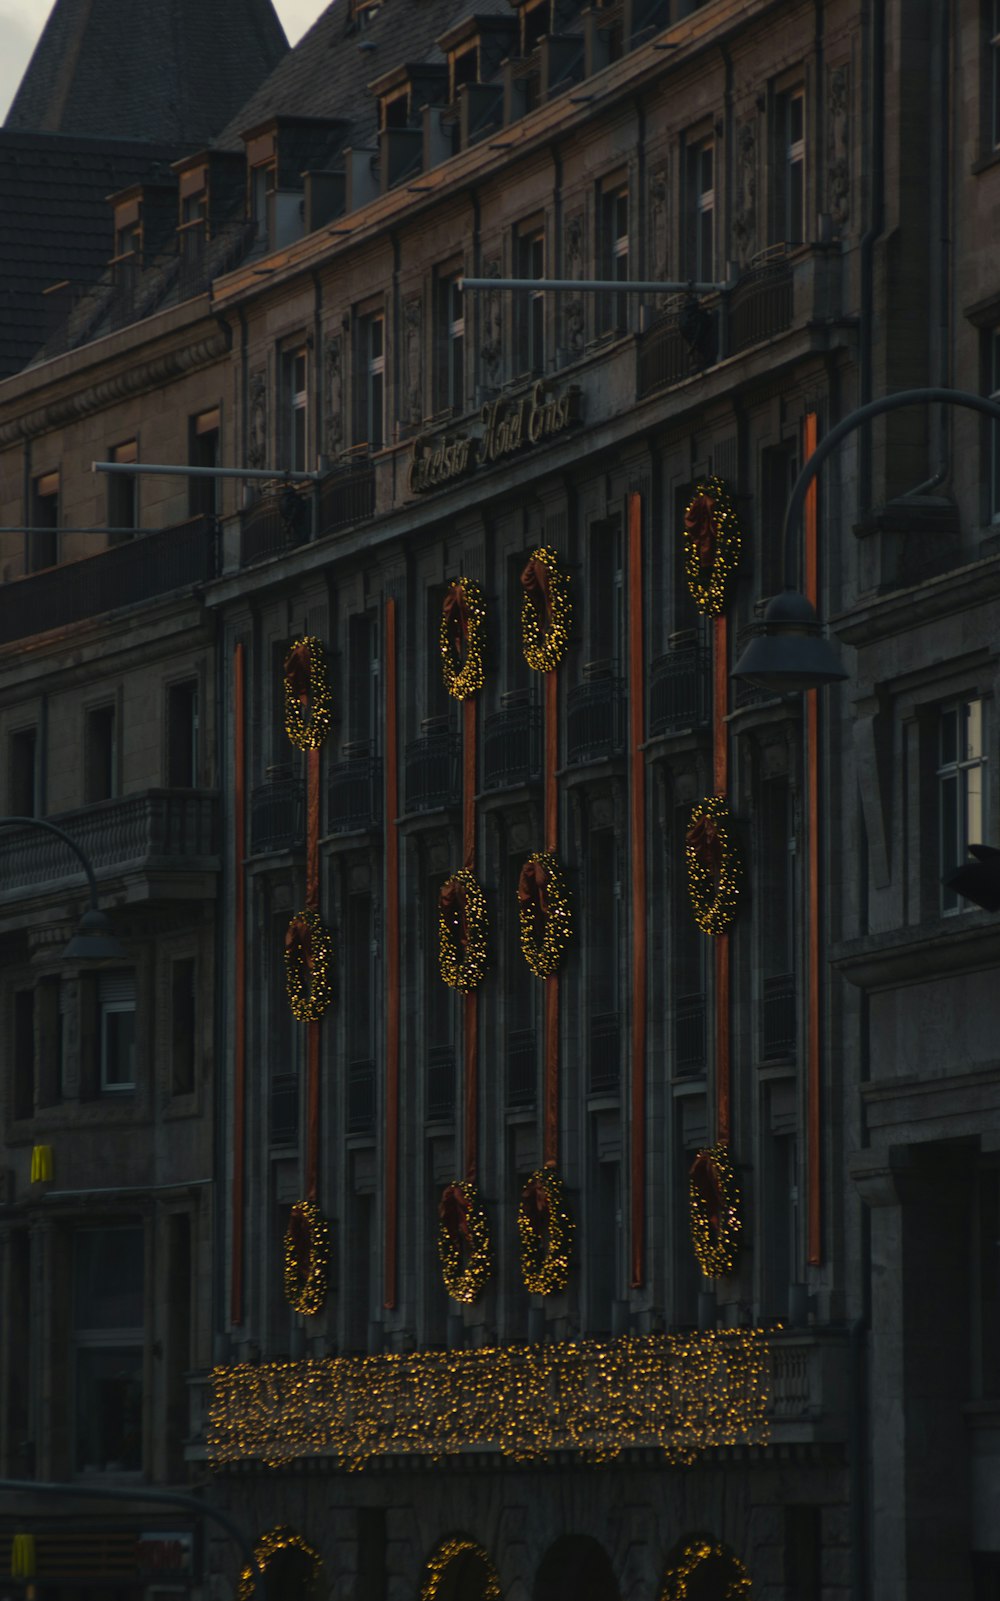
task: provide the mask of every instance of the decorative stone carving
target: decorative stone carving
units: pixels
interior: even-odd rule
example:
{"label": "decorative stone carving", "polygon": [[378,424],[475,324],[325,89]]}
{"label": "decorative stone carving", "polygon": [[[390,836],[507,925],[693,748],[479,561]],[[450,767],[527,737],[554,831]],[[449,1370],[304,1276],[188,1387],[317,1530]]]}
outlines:
{"label": "decorative stone carving", "polygon": [[849,83],[849,69],[846,63],[829,69],[827,90],[827,208],[837,231],[842,231],[847,223],[850,209]]}
{"label": "decorative stone carving", "polygon": [[324,354],[324,449],[327,456],[332,459],[338,457],[344,446],[342,336],[337,334],[327,337]]}
{"label": "decorative stone carving", "polygon": [[[491,290],[483,298],[482,321],[482,335],[480,353],[485,381],[491,387],[498,387],[501,375],[502,341],[502,312],[500,290]],[[500,259],[492,259],[484,265],[483,277],[500,278]]]}
{"label": "decorative stone carving", "polygon": [[733,258],[745,269],[756,249],[757,150],[755,122],[751,120],[738,125],[736,136],[736,164],[734,218],[732,228]]}
{"label": "decorative stone carving", "polygon": [[[568,217],[566,224],[565,242],[566,278],[579,279],[583,273],[584,215],[581,210]],[[585,312],[582,297],[574,296],[565,302],[563,309],[564,327],[564,347],[568,354],[575,355],[582,353],[585,340]]]}
{"label": "decorative stone carving", "polygon": [[248,404],[249,416],[247,455],[247,467],[259,470],[266,466],[267,443],[267,384],[265,371],[261,370],[250,375]]}
{"label": "decorative stone carving", "polygon": [[405,383],[407,418],[410,425],[419,427],[424,416],[423,395],[422,352],[422,297],[418,294],[407,298],[403,303]]}
{"label": "decorative stone carving", "polygon": [[667,166],[663,165],[651,174],[649,190],[650,218],[650,240],[652,275],[654,279],[665,279],[669,277],[669,183]]}

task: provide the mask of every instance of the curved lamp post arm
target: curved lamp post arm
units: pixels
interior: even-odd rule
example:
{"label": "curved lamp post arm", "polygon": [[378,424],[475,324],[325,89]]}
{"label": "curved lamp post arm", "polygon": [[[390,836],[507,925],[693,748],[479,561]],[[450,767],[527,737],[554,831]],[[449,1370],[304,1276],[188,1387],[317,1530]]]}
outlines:
{"label": "curved lamp post arm", "polygon": [[949,404],[979,411],[1000,424],[1000,403],[972,393],[944,388],[928,387],[902,391],[881,397],[851,412],[825,436],[804,466],[793,488],[785,513],[784,534],[785,586],[794,591],[797,581],[797,538],[807,492],[824,462],[845,437],[865,423],[882,414],[908,406],[929,403]]}
{"label": "curved lamp post arm", "polygon": [[97,884],[92,865],[80,846],[62,829],[49,821],[32,817],[4,816],[0,818],[0,827],[26,826],[45,830],[55,835],[68,845],[78,859],[88,879],[90,895],[90,905],[93,910],[98,910]]}

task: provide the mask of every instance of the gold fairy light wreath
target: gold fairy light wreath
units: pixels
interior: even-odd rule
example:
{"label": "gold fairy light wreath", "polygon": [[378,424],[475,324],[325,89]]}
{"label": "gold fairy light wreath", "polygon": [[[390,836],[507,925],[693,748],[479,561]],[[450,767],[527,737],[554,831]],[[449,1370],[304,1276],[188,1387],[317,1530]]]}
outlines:
{"label": "gold fairy light wreath", "polygon": [[474,580],[463,576],[450,584],[443,603],[439,639],[443,678],[446,690],[455,699],[464,700],[482,688],[484,682],[483,653],[485,634],[485,600],[482,589]]}
{"label": "gold fairy light wreath", "polygon": [[517,1223],[521,1246],[521,1272],[525,1287],[532,1294],[546,1295],[563,1291],[568,1281],[574,1225],[566,1205],[562,1181],[552,1169],[542,1169],[533,1173],[521,1192],[517,1217]]}
{"label": "gold fairy light wreath", "polygon": [[472,869],[462,869],[449,877],[442,886],[438,898],[439,936],[439,969],[442,980],[452,987],[467,992],[476,989],[482,981],[485,968],[488,925],[485,895]]}
{"label": "gold fairy light wreath", "polygon": [[333,951],[332,936],[316,911],[308,908],[295,914],[289,923],[285,938],[285,952],[286,991],[293,1016],[300,1022],[315,1021],[321,1017],[333,999],[332,969]]}
{"label": "gold fairy light wreath", "polygon": [[490,1235],[487,1217],[475,1186],[469,1181],[456,1180],[444,1189],[439,1205],[438,1250],[445,1287],[450,1297],[459,1303],[470,1305],[474,1303],[491,1277]]}
{"label": "gold fairy light wreath", "polygon": [[537,852],[530,856],[520,871],[517,892],[521,950],[532,973],[539,978],[547,978],[558,970],[572,933],[572,913],[562,872],[557,858],[550,852]]}
{"label": "gold fairy light wreath", "polygon": [[697,1152],[689,1173],[689,1201],[692,1244],[702,1273],[709,1278],[726,1277],[732,1272],[738,1250],[741,1225],[739,1188],[726,1145],[721,1143]]}
{"label": "gold fairy light wreath", "polygon": [[693,808],[685,839],[685,854],[690,898],[695,919],[703,933],[714,936],[724,933],[735,917],[739,897],[742,868],[734,837],[734,827],[725,796],[717,795],[701,801]]}
{"label": "gold fairy light wreath", "polygon": [[[264,1572],[284,1558],[296,1563],[295,1593],[302,1596],[304,1601],[319,1601],[324,1564],[317,1551],[301,1536],[288,1526],[277,1526],[263,1535],[254,1547],[254,1556]],[[242,1570],[238,1584],[237,1601],[259,1601],[257,1576],[248,1564]]]}
{"label": "gold fairy light wreath", "polygon": [[538,672],[546,673],[556,669],[566,651],[572,620],[572,605],[568,593],[569,579],[559,566],[556,553],[551,547],[541,546],[534,550],[521,574],[523,592],[521,616],[523,654],[529,667]]}
{"label": "gold fairy light wreath", "polygon": [[425,1575],[420,1594],[420,1601],[437,1601],[447,1570],[453,1562],[466,1555],[476,1558],[484,1570],[477,1592],[482,1601],[501,1601],[501,1592],[498,1573],[490,1557],[483,1547],[463,1536],[453,1536],[442,1540],[428,1560],[425,1569]]}
{"label": "gold fairy light wreath", "polygon": [[739,1601],[752,1595],[752,1583],[747,1569],[729,1548],[709,1535],[700,1533],[687,1536],[673,1548],[659,1601],[694,1601],[694,1597],[711,1594],[721,1601]]}
{"label": "gold fairy light wreath", "polygon": [[284,1290],[286,1298],[294,1310],[304,1316],[314,1316],[322,1309],[328,1289],[329,1246],[329,1226],[315,1205],[301,1199],[293,1205],[284,1241]]}
{"label": "gold fairy light wreath", "polygon": [[318,636],[306,635],[295,639],[284,661],[285,728],[290,741],[301,750],[316,748],[322,744],[332,725],[332,691],[327,677],[324,647]]}
{"label": "gold fairy light wreath", "polygon": [[727,487],[723,479],[713,476],[697,484],[694,495],[685,511],[683,535],[686,577],[690,593],[699,611],[710,617],[719,617],[726,605],[733,577],[738,566],[742,542],[741,528]]}

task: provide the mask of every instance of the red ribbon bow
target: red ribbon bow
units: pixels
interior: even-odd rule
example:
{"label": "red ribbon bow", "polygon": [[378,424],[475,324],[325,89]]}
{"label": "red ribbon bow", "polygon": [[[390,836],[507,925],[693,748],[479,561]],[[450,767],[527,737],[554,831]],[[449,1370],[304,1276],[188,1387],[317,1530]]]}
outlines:
{"label": "red ribbon bow", "polygon": [[312,1229],[308,1220],[300,1211],[292,1210],[289,1226],[289,1234],[291,1242],[291,1249],[297,1273],[304,1279],[308,1273],[312,1242]]}
{"label": "red ribbon bow", "polygon": [[467,944],[466,892],[464,885],[454,880],[449,880],[441,888],[438,901],[439,911],[448,923],[456,937],[463,946]]}
{"label": "red ribbon bow", "polygon": [[543,607],[548,620],[551,616],[550,576],[546,564],[535,557],[531,557],[520,574],[521,585],[531,600]]}
{"label": "red ribbon bow", "polygon": [[718,533],[715,518],[715,498],[706,494],[697,495],[685,512],[684,523],[685,528],[692,536],[697,551],[699,567],[704,569],[712,565]]}
{"label": "red ribbon bow", "polygon": [[304,707],[308,703],[310,688],[311,666],[311,648],[306,642],[299,642],[289,652],[285,659],[284,670],[285,681],[292,693]]}
{"label": "red ribbon bow", "polygon": [[458,1184],[451,1184],[444,1190],[439,1205],[439,1217],[452,1240],[456,1242],[461,1238],[471,1247],[472,1242],[469,1221],[469,1202]]}
{"label": "red ribbon bow", "polygon": [[463,665],[467,650],[469,633],[469,618],[468,605],[463,585],[456,582],[450,586],[443,603],[443,614],[451,648],[459,666]]}
{"label": "red ribbon bow", "polygon": [[536,923],[545,920],[549,914],[549,905],[546,892],[546,886],[549,875],[542,863],[529,861],[525,863],[520,872],[517,892],[519,904],[522,908],[532,907]]}
{"label": "red ribbon bow", "polygon": [[537,1179],[531,1179],[523,1190],[523,1198],[530,1223],[536,1232],[541,1232],[543,1224],[549,1216],[550,1208],[549,1197],[544,1185]]}
{"label": "red ribbon bow", "polygon": [[711,816],[703,815],[694,821],[687,830],[686,843],[693,851],[700,864],[708,870],[718,872],[721,867],[723,851],[723,843],[716,822]]}
{"label": "red ribbon bow", "polygon": [[313,960],[312,947],[312,931],[306,919],[298,917],[291,921],[286,932],[285,943],[286,951],[298,952],[300,958],[311,973]]}
{"label": "red ribbon bow", "polygon": [[721,1231],[721,1216],[723,1201],[722,1191],[715,1162],[708,1153],[702,1152],[697,1155],[690,1171],[690,1177],[700,1198],[705,1203],[709,1224],[717,1238]]}

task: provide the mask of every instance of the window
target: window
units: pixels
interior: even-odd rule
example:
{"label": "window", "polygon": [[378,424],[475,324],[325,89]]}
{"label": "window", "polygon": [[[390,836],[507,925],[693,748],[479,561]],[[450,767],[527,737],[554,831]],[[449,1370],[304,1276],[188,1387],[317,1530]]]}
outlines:
{"label": "window", "polygon": [[56,471],[37,476],[32,484],[30,528],[26,535],[25,570],[30,573],[54,566],[58,560],[58,531],[60,519],[60,474]]}
{"label": "window", "polygon": [[[137,476],[130,473],[111,473],[107,475],[107,519],[109,529],[113,531],[108,536],[108,545],[114,545],[128,540],[137,526]],[[109,460],[114,464],[128,465],[137,463],[137,441],[133,439],[112,447],[109,453]]]}
{"label": "window", "polygon": [[438,360],[436,409],[450,408],[459,414],[464,408],[465,380],[465,330],[463,297],[460,275],[447,275],[438,280],[438,309],[437,354]]}
{"label": "window", "polygon": [[346,952],[347,965],[345,997],[348,1082],[347,1131],[354,1134],[369,1134],[375,1127],[375,1054],[374,1025],[377,991],[375,946],[373,939],[372,896],[368,887],[357,886],[347,893],[345,911]]}
{"label": "window", "polygon": [[591,678],[612,676],[617,672],[624,627],[623,541],[620,522],[615,518],[592,524],[589,556],[590,578],[589,609],[589,658],[583,671]]}
{"label": "window", "polygon": [[550,32],[550,8],[548,0],[536,0],[535,4],[525,5],[521,13],[522,56],[528,56],[536,47],[540,39]]}
{"label": "window", "polygon": [[274,238],[276,171],[273,161],[250,168],[250,208],[251,218],[255,224],[257,242],[266,250]]}
{"label": "window", "polygon": [[[601,208],[601,277],[626,282],[629,275],[629,211],[627,186],[603,194]],[[628,301],[626,296],[608,294],[600,297],[600,332],[623,331],[628,327]]]}
{"label": "window", "polygon": [[[189,418],[189,463],[192,467],[215,469],[220,465],[220,413],[218,407]],[[213,517],[219,514],[221,479],[194,477],[189,480],[189,513],[192,517],[201,515]]]}
{"label": "window", "polygon": [[100,1088],[107,1092],[131,1091],[136,1086],[136,1012],[134,975],[130,972],[102,972],[98,979],[98,1029],[100,1060]]}
{"label": "window", "polygon": [[[785,556],[783,535],[785,511],[798,474],[798,449],[795,440],[788,440],[779,444],[767,447],[761,451],[760,468],[759,522],[757,542],[760,567],[760,594],[770,597],[783,589]],[[796,551],[801,542],[796,540]]]}
{"label": "window", "polygon": [[37,728],[32,727],[14,731],[10,736],[9,747],[8,811],[13,816],[32,817],[36,815],[38,798],[37,781]]}
{"label": "window", "polygon": [[479,43],[474,43],[452,53],[449,58],[449,65],[451,77],[449,100],[453,103],[457,98],[459,89],[465,84],[476,84],[479,80]]}
{"label": "window", "polygon": [[193,958],[187,957],[172,961],[170,968],[171,1036],[171,1093],[175,1095],[190,1094],[195,1088],[196,1033],[196,966]]}
{"label": "window", "polygon": [[[989,491],[990,497],[989,513],[991,522],[1000,522],[1000,421],[993,421],[988,424],[990,440],[990,452]],[[987,380],[990,388],[990,398],[1000,402],[1000,326],[989,331],[987,356],[988,366]]]}
{"label": "window", "polygon": [[32,1117],[34,1110],[35,1056],[35,1000],[33,988],[14,991],[13,1004],[13,1062],[11,1115],[15,1120]]}
{"label": "window", "polygon": [[[986,758],[984,739],[984,709],[982,699],[964,700],[942,710],[939,721],[938,770],[938,810],[940,834],[939,877],[967,860],[969,845],[983,842],[985,815]],[[971,907],[972,903],[959,897],[955,890],[941,885],[941,910],[948,913]]]}
{"label": "window", "polygon": [[64,1097],[64,1080],[67,1000],[59,976],[49,975],[39,979],[38,987],[38,1099],[40,1106],[56,1105]]}
{"label": "window", "polygon": [[[545,350],[545,298],[543,290],[514,293],[515,342],[515,376],[540,374],[544,370]],[[524,279],[536,279],[544,276],[545,264],[544,235],[540,229],[533,229],[518,234],[515,243],[515,276]]]}
{"label": "window", "polygon": [[305,346],[285,354],[283,359],[286,429],[286,459],[289,470],[304,473],[307,469],[308,429],[308,354]]}
{"label": "window", "polygon": [[800,87],[779,96],[775,100],[777,145],[774,170],[779,187],[775,197],[773,220],[773,241],[799,245],[805,239],[805,180],[806,176],[804,94]]}
{"label": "window", "polygon": [[990,146],[994,149],[1000,147],[1000,0],[989,0],[987,21],[988,31],[987,47],[989,80],[988,85],[988,137]]}
{"label": "window", "polygon": [[794,971],[795,932],[794,853],[796,845],[793,796],[786,777],[771,777],[761,782],[759,811],[761,880],[758,907],[759,970],[761,975],[761,1056],[764,1061],[785,1060],[795,1055],[796,1037],[796,985]]}
{"label": "window", "polygon": [[113,704],[90,709],[86,717],[84,762],[85,770],[85,803],[90,804],[114,797],[118,791],[118,756],[116,730],[116,710]]}
{"label": "window", "polygon": [[198,775],[198,734],[199,726],[197,681],[190,681],[169,687],[167,695],[167,770],[166,781],[169,788],[191,789],[197,787]]}
{"label": "window", "polygon": [[356,444],[366,444],[370,452],[381,450],[385,442],[385,319],[383,313],[379,312],[360,317],[358,324],[357,347],[357,377],[355,411]]}
{"label": "window", "polygon": [[687,255],[689,276],[696,282],[712,283],[715,277],[714,250],[715,178],[715,152],[714,139],[710,138],[690,147],[687,154]]}
{"label": "window", "polygon": [[589,1020],[589,1093],[601,1095],[617,1095],[620,1091],[620,1039],[618,954],[620,949],[620,890],[617,847],[613,828],[601,827],[589,832],[586,883],[594,933],[588,952],[587,1001]]}
{"label": "window", "polygon": [[[589,1201],[591,1216],[589,1232],[591,1243],[587,1258],[588,1296],[588,1332],[592,1334],[609,1334],[613,1331],[614,1303],[620,1295],[623,1218],[620,1163],[612,1160],[603,1160],[596,1148],[592,1159]],[[596,1125],[593,1132],[593,1145],[598,1146]]]}
{"label": "window", "polygon": [[80,1230],[73,1241],[73,1299],[75,1463],[76,1472],[140,1472],[143,1465],[142,1403],[143,1399],[144,1281],[143,1233],[140,1227]]}
{"label": "window", "polygon": [[350,617],[348,626],[349,714],[350,741],[357,745],[365,745],[366,751],[370,753],[377,736],[380,708],[378,642],[376,618],[370,614],[355,614]]}

